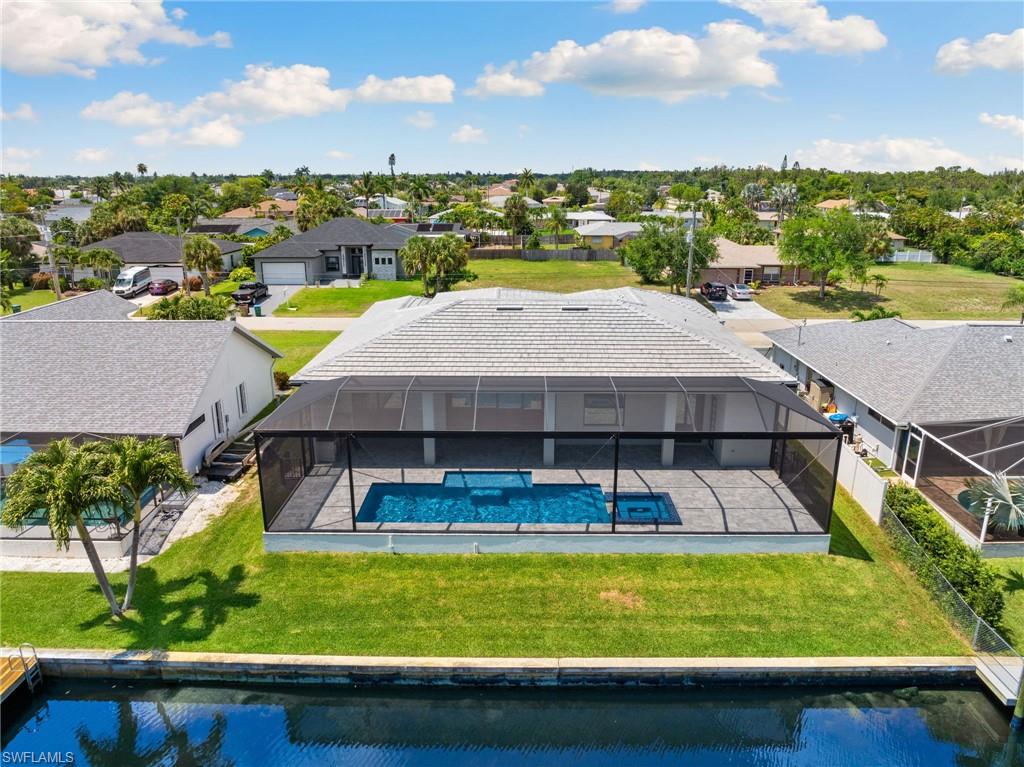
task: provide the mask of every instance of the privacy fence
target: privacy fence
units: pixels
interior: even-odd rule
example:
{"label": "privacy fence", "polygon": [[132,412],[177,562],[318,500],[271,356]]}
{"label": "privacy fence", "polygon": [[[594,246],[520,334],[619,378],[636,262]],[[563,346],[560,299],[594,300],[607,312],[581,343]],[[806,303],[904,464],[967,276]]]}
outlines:
{"label": "privacy fence", "polygon": [[552,261],[556,260],[585,262],[590,261],[620,261],[620,256],[616,251],[609,249],[568,248],[564,249],[542,249],[538,250],[513,248],[475,248],[470,250],[469,256],[471,260],[510,259],[519,259],[527,261]]}

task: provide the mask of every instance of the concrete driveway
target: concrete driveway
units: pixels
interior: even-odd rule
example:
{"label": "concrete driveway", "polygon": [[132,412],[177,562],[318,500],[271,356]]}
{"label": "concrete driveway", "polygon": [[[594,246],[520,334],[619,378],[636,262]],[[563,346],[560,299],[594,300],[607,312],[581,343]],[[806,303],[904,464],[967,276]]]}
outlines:
{"label": "concrete driveway", "polygon": [[712,302],[718,312],[719,318],[727,321],[734,320],[775,320],[784,319],[779,315],[765,308],[753,300],[739,301],[730,298],[725,301],[717,302]]}
{"label": "concrete driveway", "polygon": [[304,286],[295,285],[272,285],[268,287],[269,295],[258,302],[262,313],[265,317],[271,315],[276,308],[285,302],[287,295],[292,295]]}
{"label": "concrete driveway", "polygon": [[127,300],[141,308],[152,304],[167,296],[153,295],[146,292]]}

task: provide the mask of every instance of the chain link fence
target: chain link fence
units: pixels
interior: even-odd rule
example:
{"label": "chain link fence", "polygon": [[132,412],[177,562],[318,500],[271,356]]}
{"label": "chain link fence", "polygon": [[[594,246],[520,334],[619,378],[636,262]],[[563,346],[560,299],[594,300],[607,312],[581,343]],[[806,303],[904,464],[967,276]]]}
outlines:
{"label": "chain link fence", "polygon": [[1020,685],[1024,660],[996,630],[975,613],[959,593],[947,580],[928,555],[887,504],[883,504],[880,527],[904,562],[908,565],[959,633],[970,645],[980,664],[984,665],[990,678],[996,680],[1009,691],[1016,694]]}

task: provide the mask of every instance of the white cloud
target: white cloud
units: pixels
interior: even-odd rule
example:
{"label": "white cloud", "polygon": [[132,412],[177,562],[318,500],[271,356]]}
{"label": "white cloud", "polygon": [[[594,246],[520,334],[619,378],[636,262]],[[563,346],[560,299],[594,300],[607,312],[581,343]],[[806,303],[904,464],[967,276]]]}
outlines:
{"label": "white cloud", "polygon": [[610,10],[616,14],[627,14],[634,13],[646,4],[648,0],[612,0],[610,4]]}
{"label": "white cloud", "polygon": [[500,69],[495,68],[492,64],[485,65],[485,72],[477,77],[475,86],[466,90],[467,94],[483,98],[494,96],[534,97],[544,94],[544,86],[539,82],[515,74],[516,65],[512,63]]}
{"label": "white cloud", "polygon": [[0,171],[8,174],[27,173],[31,171],[31,161],[41,155],[41,151],[37,149],[29,149],[11,146],[3,148],[0,154]]}
{"label": "white cloud", "polygon": [[935,66],[938,71],[947,74],[964,74],[976,68],[990,68],[999,70],[1018,71],[1024,70],[1024,28],[1019,28],[1009,34],[993,33],[973,42],[965,38],[957,38],[943,45],[937,52]]}
{"label": "white cloud", "polygon": [[638,166],[638,170],[643,171],[651,172],[656,171],[660,171],[663,169],[661,167],[653,164],[646,161],[641,161]]}
{"label": "white cloud", "polygon": [[146,93],[135,93],[122,90],[109,99],[93,101],[81,110],[80,115],[87,119],[108,121],[123,127],[153,127],[177,120],[177,109],[172,102],[157,102]]}
{"label": "white cloud", "polygon": [[446,75],[439,74],[430,76],[397,77],[385,80],[370,74],[355,91],[355,97],[361,101],[383,103],[395,102],[448,103],[453,100],[454,82]]}
{"label": "white cloud", "polygon": [[87,2],[60,0],[55,2],[8,2],[3,4],[2,15],[4,29],[3,66],[9,70],[28,75],[68,74],[88,78],[95,77],[97,68],[120,64],[140,65],[154,63],[141,52],[141,47],[148,43],[194,47],[212,44],[221,47],[230,46],[230,35],[221,31],[206,37],[177,25],[181,18],[173,12],[170,19],[160,2],[145,0],[91,0]]}
{"label": "white cloud", "polygon": [[279,67],[252,64],[245,67],[243,80],[226,82],[223,89],[199,97],[183,110],[185,118],[205,114],[231,114],[234,118],[262,122],[296,116],[313,116],[330,111],[344,111],[351,98],[351,90],[330,88],[330,73],[327,68],[301,64]]}
{"label": "white cloud", "polygon": [[874,21],[858,15],[850,15],[834,19],[830,18],[829,10],[812,0],[721,0],[724,4],[741,9],[761,20],[767,27],[784,29],[783,33],[773,38],[772,47],[789,50],[809,49],[826,54],[853,54],[878,50],[886,45],[887,40]]}
{"label": "white cloud", "polygon": [[171,10],[170,14],[172,18],[178,21],[182,21],[187,15],[187,11],[179,7]]}
{"label": "white cloud", "polygon": [[477,128],[469,124],[464,124],[450,135],[450,140],[455,143],[467,144],[468,143],[486,143],[487,139],[486,135],[483,129]]}
{"label": "white cloud", "polygon": [[1012,132],[1019,136],[1024,136],[1024,118],[1013,115],[991,114],[984,112],[979,115],[979,121],[982,123],[998,129],[1007,130]]}
{"label": "white cloud", "polygon": [[109,160],[113,154],[109,149],[103,148],[94,148],[88,147],[80,149],[75,153],[74,158],[75,162],[96,163],[103,162]]}
{"label": "white cloud", "polygon": [[523,138],[527,136],[531,129],[531,126],[527,124],[520,124],[517,130],[517,134],[519,138]]}
{"label": "white cloud", "polygon": [[882,137],[854,142],[843,142],[826,139],[818,139],[810,149],[799,150],[791,157],[806,168],[828,168],[833,170],[880,171],[928,170],[940,166],[946,167],[955,166],[982,168],[990,166],[989,162],[965,154],[947,146],[937,138]]}
{"label": "white cloud", "polygon": [[837,122],[841,122],[846,119],[844,114],[836,112],[831,112],[826,115],[826,118],[831,121]]}
{"label": "white cloud", "polygon": [[181,143],[191,146],[203,146],[236,147],[240,144],[244,137],[244,133],[233,124],[229,115],[223,115],[218,118],[204,123],[197,124],[188,129],[180,138]]}
{"label": "white cloud", "polygon": [[334,149],[326,152],[326,156],[331,159],[344,160],[352,158],[352,154],[341,150]]}
{"label": "white cloud", "polygon": [[170,142],[174,135],[169,129],[163,128],[157,128],[138,135],[133,137],[133,142],[141,146],[161,146]]}
{"label": "white cloud", "polygon": [[6,121],[11,120],[34,120],[38,117],[29,103],[21,103],[13,112],[7,112],[0,109],[0,120]]}
{"label": "white cloud", "polygon": [[435,127],[436,123],[436,119],[433,113],[425,110],[419,110],[405,118],[406,122],[416,128],[422,130],[426,130]]}

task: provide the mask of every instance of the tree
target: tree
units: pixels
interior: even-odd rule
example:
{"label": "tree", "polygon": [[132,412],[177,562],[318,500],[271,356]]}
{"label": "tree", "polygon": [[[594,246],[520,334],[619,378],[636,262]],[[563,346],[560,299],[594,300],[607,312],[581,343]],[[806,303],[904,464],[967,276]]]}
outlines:
{"label": "tree", "polygon": [[142,176],[146,176],[148,172],[148,168],[146,164],[141,162],[137,164],[136,169],[137,173]]}
{"label": "tree", "polygon": [[579,178],[570,178],[565,187],[565,206],[580,207],[589,204],[590,200],[589,188],[586,180]]}
{"label": "tree", "polygon": [[260,175],[264,182],[265,186],[269,187],[273,183],[275,178],[275,174],[273,170],[269,169],[264,169]]}
{"label": "tree", "polygon": [[[643,224],[641,233],[623,246],[622,251],[627,262],[641,278],[644,283],[666,282],[675,294],[681,292],[679,287],[685,285],[689,258],[690,240],[685,222],[676,221],[672,222],[648,221]],[[718,254],[713,233],[706,229],[697,229],[693,244],[693,267],[695,274],[706,267],[716,259]]]}
{"label": "tree", "polygon": [[560,249],[560,245],[558,238],[563,230],[568,227],[567,215],[564,209],[560,206],[555,205],[548,208],[548,218],[550,229],[553,233],[556,239],[556,249]]}
{"label": "tree", "polygon": [[871,281],[875,289],[875,295],[879,297],[883,289],[887,286],[889,279],[886,275],[880,273],[869,275],[868,280]]}
{"label": "tree", "polygon": [[367,171],[362,173],[361,177],[354,182],[353,187],[357,194],[357,197],[362,197],[364,200],[364,207],[369,209],[371,202],[371,198],[377,190],[377,180],[372,172]]}
{"label": "tree", "polygon": [[101,591],[115,617],[120,616],[122,611],[116,599],[86,524],[84,516],[98,504],[120,500],[107,480],[103,461],[104,447],[100,442],[91,442],[77,448],[67,438],[53,441],[44,449],[30,454],[6,481],[4,491],[5,498],[1,517],[4,525],[18,529],[40,509],[45,509],[48,527],[58,549],[69,549],[72,526],[75,529],[88,557]]}
{"label": "tree", "polygon": [[518,177],[518,184],[517,191],[524,196],[529,196],[531,189],[535,182],[535,177],[533,171],[528,168],[523,168]]}
{"label": "tree", "polygon": [[451,285],[467,277],[469,245],[463,238],[451,233],[446,233],[439,238],[435,238],[430,244],[431,258],[434,275],[435,293],[449,290]]}
{"label": "tree", "polygon": [[1012,286],[1007,292],[1005,296],[1005,300],[1001,307],[1004,309],[1015,308],[1021,310],[1021,317],[1020,324],[1024,326],[1024,283]]}
{"label": "tree", "polygon": [[826,286],[830,274],[835,271],[848,270],[864,258],[865,237],[863,229],[850,211],[844,208],[828,211],[824,214],[812,213],[797,216],[783,223],[779,247],[780,260],[788,265],[809,269],[817,275],[819,280],[819,298],[824,299]]}
{"label": "tree", "polygon": [[772,187],[770,195],[771,200],[779,214],[780,226],[785,218],[785,212],[795,206],[798,199],[798,193],[796,185],[791,183],[783,183]]}
{"label": "tree", "polygon": [[867,321],[890,318],[898,318],[902,316],[900,312],[896,310],[890,310],[880,306],[875,306],[869,311],[855,310],[850,314],[851,318],[854,322]]}
{"label": "tree", "polygon": [[611,192],[606,207],[606,212],[614,218],[621,221],[635,220],[641,213],[642,199],[639,194],[625,190],[618,189]]}
{"label": "tree", "polygon": [[137,579],[139,542],[141,537],[142,507],[142,497],[149,489],[168,486],[172,489],[184,492],[193,486],[190,475],[183,469],[180,458],[170,442],[158,437],[141,440],[133,436],[126,436],[112,440],[105,445],[105,469],[107,480],[133,507],[133,524],[128,582],[121,610],[126,611],[130,609]]}
{"label": "tree", "polygon": [[79,245],[79,226],[71,217],[65,216],[50,224],[50,231],[54,242],[58,244],[75,246]]}
{"label": "tree", "polygon": [[350,215],[351,210],[347,202],[334,193],[313,189],[309,189],[299,199],[296,211],[296,222],[300,231],[304,232],[314,228],[334,218]]}
{"label": "tree", "polygon": [[392,183],[391,184],[391,192],[392,196],[396,196],[397,191],[396,187],[395,170],[396,157],[394,153],[390,153],[388,159],[388,163],[390,171]]}
{"label": "tree", "polygon": [[974,241],[973,250],[968,258],[968,264],[974,268],[999,273],[1003,273],[1024,276],[1024,236],[1010,229],[1010,232],[991,232],[981,236]]}
{"label": "tree", "polygon": [[503,209],[505,227],[512,239],[517,235],[523,235],[529,233],[532,229],[528,208],[525,198],[518,193],[509,196],[505,201]]}
{"label": "tree", "polygon": [[184,263],[186,270],[185,280],[189,279],[186,272],[190,270],[198,271],[203,284],[204,295],[210,297],[209,272],[220,272],[223,268],[223,256],[217,244],[207,236],[201,234],[188,237],[183,245]]}
{"label": "tree", "polygon": [[884,260],[892,254],[893,246],[888,226],[885,220],[871,218],[863,220],[866,233],[865,252],[876,262]]}
{"label": "tree", "polygon": [[[970,502],[969,511],[976,516],[983,518],[983,532],[990,519],[993,524],[1010,532],[1018,532],[1024,529],[1024,481],[1017,479],[1010,479],[1004,472],[992,476],[968,479],[967,484],[967,496]],[[984,542],[984,531],[981,540]]]}
{"label": "tree", "polygon": [[222,295],[212,296],[178,294],[164,298],[147,308],[147,315],[150,320],[224,320],[229,314],[233,305],[229,297]]}
{"label": "tree", "polygon": [[743,199],[751,209],[755,208],[757,204],[764,199],[764,189],[757,183],[752,182],[746,184],[743,188],[741,195]]}
{"label": "tree", "polygon": [[422,236],[414,236],[409,238],[400,250],[398,255],[402,262],[404,270],[408,275],[420,274],[423,282],[423,296],[431,296],[429,284],[431,260],[431,244],[430,239]]}
{"label": "tree", "polygon": [[32,222],[25,218],[14,216],[6,216],[0,220],[0,247],[11,255],[9,267],[13,269],[23,269],[31,267],[38,263],[38,258],[32,253],[32,243],[41,240],[40,232]]}

